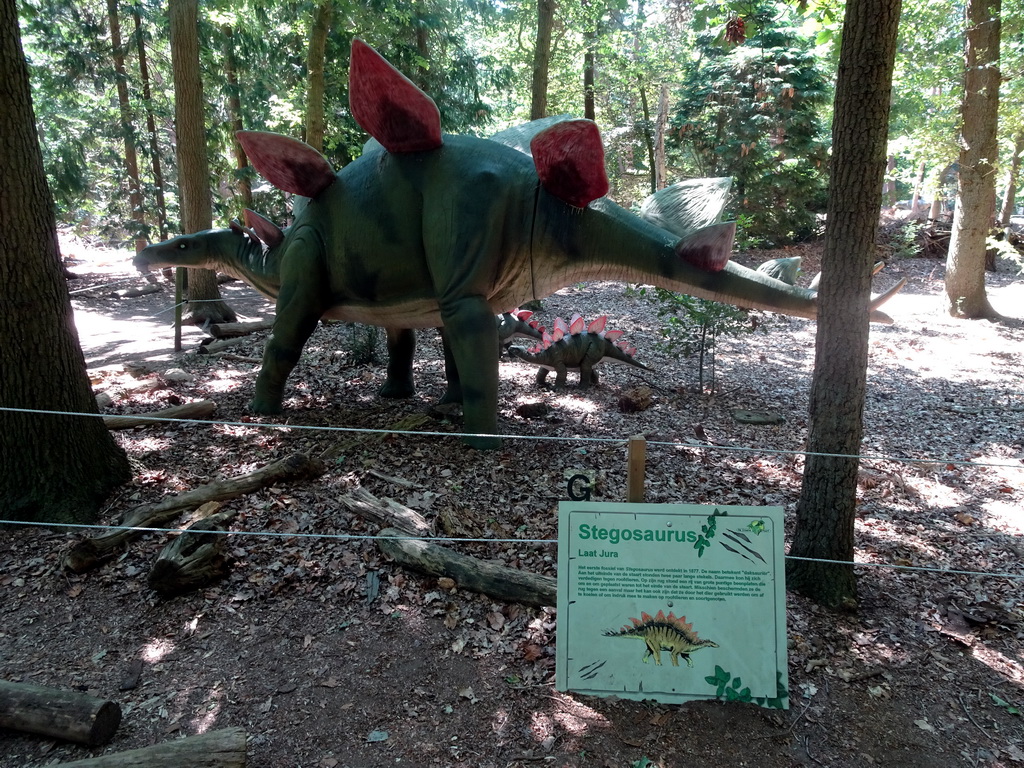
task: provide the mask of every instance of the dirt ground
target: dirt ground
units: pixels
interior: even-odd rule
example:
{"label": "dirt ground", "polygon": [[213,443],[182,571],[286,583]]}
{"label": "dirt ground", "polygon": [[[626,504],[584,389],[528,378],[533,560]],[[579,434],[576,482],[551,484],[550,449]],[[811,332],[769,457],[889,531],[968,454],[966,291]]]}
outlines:
{"label": "dirt ground", "polygon": [[[420,512],[432,526],[457,551],[548,576],[556,575],[556,512],[568,471],[593,471],[598,479],[595,500],[622,500],[626,487],[624,439],[640,433],[648,438],[646,501],[784,506],[789,532],[799,491],[814,340],[813,322],[762,318],[767,332],[718,342],[715,395],[698,390],[694,359],[677,360],[658,350],[656,306],[636,291],[609,282],[569,288],[544,301],[539,318],[609,315],[609,326],[624,330],[651,372],[604,365],[597,389],[539,390],[530,365],[502,361],[499,428],[511,437],[500,452],[471,452],[450,436],[459,423],[436,419],[419,435],[338,432],[310,427],[381,429],[427,411],[445,389],[435,334],[421,333],[416,396],[407,402],[378,399],[383,365],[356,361],[363,344],[354,329],[337,324],[318,328],[289,384],[282,418],[254,418],[246,410],[266,333],[246,337],[223,358],[195,353],[203,331],[187,327],[183,354],[171,349],[171,288],[133,299],[116,292],[143,285],[124,254],[67,240],[77,322],[96,391],[110,396],[105,414],[141,413],[207,397],[218,404],[210,424],[163,424],[116,433],[135,466],[135,480],[112,499],[102,521],[112,524],[137,505],[256,468],[295,451],[332,458],[317,480],[282,485],[224,503],[236,513],[226,548],[234,563],[227,578],[191,594],[164,600],[147,586],[147,575],[167,536],[151,533],[96,570],[78,576],[62,570],[62,555],[85,534],[16,526],[0,536],[0,678],[91,693],[120,703],[123,721],[110,744],[94,749],[0,729],[0,765],[31,768],[131,749],[233,725],[248,732],[248,766],[275,768],[419,766],[662,768],[720,766],[950,767],[1024,765],[1024,445],[1023,283],[1011,263],[989,276],[991,302],[1012,319],[1006,324],[952,321],[943,310],[943,263],[927,259],[894,260],[876,279],[876,291],[906,275],[910,284],[886,306],[895,322],[872,329],[864,453],[862,468],[856,533],[860,607],[838,616],[792,594],[788,598],[789,703],[786,712],[717,701],[672,705],[576,695],[554,690],[556,608],[507,604],[395,566],[374,544],[375,526],[338,508],[337,496],[359,485]],[[231,305],[250,319],[271,314],[273,307],[238,282],[222,286]],[[618,409],[619,395],[640,384],[652,387],[654,405],[633,414]],[[733,409],[776,411],[786,423],[764,427],[736,423]],[[816,248],[742,257],[750,263],[800,253],[813,274]],[[547,415],[527,417],[523,403],[546,403]]]}

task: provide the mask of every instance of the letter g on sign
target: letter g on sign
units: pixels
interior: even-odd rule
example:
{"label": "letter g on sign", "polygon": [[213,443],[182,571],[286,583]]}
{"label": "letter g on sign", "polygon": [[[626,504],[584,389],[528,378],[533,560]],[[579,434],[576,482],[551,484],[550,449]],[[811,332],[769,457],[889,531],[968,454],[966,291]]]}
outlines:
{"label": "letter g on sign", "polygon": [[592,478],[586,474],[582,473],[577,473],[568,476],[567,483],[567,490],[569,498],[574,501],[589,501],[592,493]]}

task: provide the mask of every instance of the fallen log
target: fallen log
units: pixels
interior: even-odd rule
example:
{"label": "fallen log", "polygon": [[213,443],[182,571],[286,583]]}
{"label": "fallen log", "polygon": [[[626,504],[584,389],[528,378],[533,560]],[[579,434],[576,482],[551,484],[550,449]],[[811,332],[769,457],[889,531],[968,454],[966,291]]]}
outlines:
{"label": "fallen log", "polygon": [[246,764],[246,747],[247,733],[243,728],[233,727],[173,740],[147,747],[56,765],[50,768],[183,768],[243,768]]}
{"label": "fallen log", "polygon": [[437,577],[448,577],[454,580],[460,588],[484,594],[500,600],[538,606],[552,606],[556,605],[557,583],[554,578],[519,570],[459,553],[448,548],[423,539],[410,539],[408,533],[394,528],[387,528],[380,531],[381,537],[377,542],[382,551],[401,565]]}
{"label": "fallen log", "polygon": [[178,535],[161,551],[150,572],[148,579],[149,586],[166,598],[197,589],[225,576],[230,570],[232,559],[223,552],[226,536],[222,533],[199,533],[207,531],[226,531],[229,522],[237,513],[236,509],[217,512],[220,506],[219,502],[209,502],[196,511],[199,518],[184,532]]}
{"label": "fallen log", "polygon": [[104,416],[103,420],[106,427],[111,430],[127,429],[142,426],[165,426],[159,419],[200,419],[209,417],[216,409],[216,403],[211,400],[201,400],[143,414],[122,416]]}
{"label": "fallen log", "polygon": [[216,340],[205,339],[200,345],[197,350],[197,354],[204,355],[212,355],[245,343],[248,341],[245,337],[235,337]]}
{"label": "fallen log", "polygon": [[150,283],[144,286],[118,291],[109,295],[122,299],[139,297],[145,295],[161,292],[162,290],[159,285]]}
{"label": "fallen log", "polygon": [[428,536],[432,533],[430,524],[422,515],[392,499],[386,497],[382,499],[375,496],[364,488],[360,487],[340,497],[338,501],[343,508],[352,513],[385,528],[395,528],[407,535]]}
{"label": "fallen log", "polygon": [[219,501],[247,494],[278,482],[304,480],[319,476],[324,470],[323,463],[300,453],[295,453],[249,473],[231,478],[216,480],[191,490],[166,498],[159,502],[140,506],[128,513],[118,529],[100,536],[75,542],[64,558],[64,568],[79,573],[92,569],[113,555],[122,545],[147,533],[145,529],[159,526],[172,520],[186,509],[194,509],[209,501]]}
{"label": "fallen log", "polygon": [[448,577],[456,581],[459,587],[506,601],[541,606],[552,606],[556,604],[557,583],[554,578],[519,570],[459,553],[441,545],[415,537],[427,537],[430,532],[430,524],[423,516],[390,498],[378,498],[365,489],[360,487],[340,497],[338,502],[346,510],[383,527],[379,534],[385,538],[377,540],[379,548],[401,565],[433,576]]}
{"label": "fallen log", "polygon": [[256,331],[272,329],[276,318],[263,319],[265,320],[246,322],[224,323],[212,324],[208,329],[210,334],[215,338],[220,339],[238,337],[248,335]]}
{"label": "fallen log", "polygon": [[0,680],[0,727],[93,746],[105,744],[110,740],[121,722],[121,709],[117,703],[101,699],[78,692]]}

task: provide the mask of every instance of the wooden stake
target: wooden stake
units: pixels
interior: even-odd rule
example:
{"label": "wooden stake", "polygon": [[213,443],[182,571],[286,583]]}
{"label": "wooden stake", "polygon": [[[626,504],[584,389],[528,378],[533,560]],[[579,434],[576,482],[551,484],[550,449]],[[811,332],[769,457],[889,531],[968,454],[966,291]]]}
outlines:
{"label": "wooden stake", "polygon": [[627,466],[627,503],[638,503],[643,502],[644,498],[646,447],[646,442],[643,435],[636,435],[631,437],[628,444]]}
{"label": "wooden stake", "polygon": [[182,348],[182,323],[183,315],[182,306],[184,291],[185,269],[178,266],[175,270],[175,308],[174,331],[174,352],[181,352]]}

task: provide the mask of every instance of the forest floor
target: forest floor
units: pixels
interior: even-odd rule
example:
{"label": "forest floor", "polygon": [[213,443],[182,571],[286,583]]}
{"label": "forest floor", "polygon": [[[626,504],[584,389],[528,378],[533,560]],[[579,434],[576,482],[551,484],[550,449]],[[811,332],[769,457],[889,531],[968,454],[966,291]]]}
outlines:
{"label": "forest floor", "polygon": [[[187,326],[181,355],[171,349],[171,287],[139,298],[119,298],[115,291],[144,285],[124,253],[64,242],[79,333],[96,391],[111,396],[105,414],[141,413],[206,397],[217,402],[216,424],[171,423],[114,433],[135,466],[135,479],[112,499],[101,520],[112,524],[138,505],[265,465],[292,452],[333,456],[321,478],[264,490],[223,504],[236,512],[227,548],[235,563],[226,579],[191,594],[165,600],[147,586],[147,575],[167,536],[150,534],[95,571],[77,575],[62,570],[62,556],[84,534],[25,527],[6,530],[0,543],[0,678],[87,692],[119,702],[124,721],[108,746],[93,749],[0,729],[0,765],[30,768],[145,746],[221,727],[240,726],[248,732],[248,765],[263,768],[413,765],[485,768],[577,767],[822,766],[1024,766],[1024,322],[1024,282],[1010,262],[988,276],[989,297],[1009,323],[954,321],[944,311],[943,263],[932,259],[895,259],[874,279],[877,291],[906,276],[909,285],[886,306],[895,323],[872,326],[863,454],[860,476],[856,547],[859,604],[855,612],[834,614],[793,593],[787,596],[789,710],[713,701],[668,704],[565,693],[554,689],[556,608],[508,604],[399,568],[371,540],[375,526],[338,508],[337,497],[360,485],[424,514],[436,532],[460,552],[550,576],[556,575],[557,503],[566,498],[566,472],[592,471],[597,479],[594,501],[622,501],[626,484],[625,438],[642,433],[648,440],[646,501],[656,502],[783,506],[788,540],[800,487],[815,329],[811,321],[760,316],[764,333],[719,340],[715,395],[698,388],[695,359],[674,359],[656,348],[660,323],[652,300],[616,283],[570,286],[544,302],[538,318],[608,315],[653,371],[606,365],[596,389],[540,390],[533,367],[519,361],[502,360],[499,429],[512,436],[588,438],[591,442],[508,439],[500,452],[472,452],[445,435],[341,433],[302,427],[385,428],[427,411],[445,389],[436,335],[420,333],[416,397],[402,402],[376,398],[384,366],[355,360],[367,344],[342,323],[318,327],[289,383],[283,417],[257,419],[246,412],[266,332],[247,337],[232,349],[235,359],[196,354],[203,331]],[[251,320],[273,312],[272,306],[236,281],[221,287],[230,304]],[[813,275],[820,245],[738,256],[748,264],[799,253]],[[618,406],[621,393],[649,385],[655,400],[648,409],[626,414]],[[733,420],[734,409],[777,411],[784,424],[752,427]],[[459,425],[438,419],[425,430],[448,434]],[[531,418],[523,403],[546,403],[548,414]]]}

